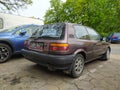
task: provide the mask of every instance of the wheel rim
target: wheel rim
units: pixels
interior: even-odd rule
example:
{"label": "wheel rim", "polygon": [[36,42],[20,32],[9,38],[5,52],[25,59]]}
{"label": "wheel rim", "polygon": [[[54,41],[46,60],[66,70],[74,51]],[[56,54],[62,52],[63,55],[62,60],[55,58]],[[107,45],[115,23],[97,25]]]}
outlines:
{"label": "wheel rim", "polygon": [[76,74],[80,74],[83,70],[84,66],[84,59],[82,57],[78,57],[75,61],[75,69],[74,67]]}
{"label": "wheel rim", "polygon": [[0,47],[0,60],[1,62],[7,60],[7,59],[9,56],[9,52],[8,48],[4,47]]}
{"label": "wheel rim", "polygon": [[111,58],[110,57],[110,53],[108,49],[106,55],[107,53],[107,59]]}

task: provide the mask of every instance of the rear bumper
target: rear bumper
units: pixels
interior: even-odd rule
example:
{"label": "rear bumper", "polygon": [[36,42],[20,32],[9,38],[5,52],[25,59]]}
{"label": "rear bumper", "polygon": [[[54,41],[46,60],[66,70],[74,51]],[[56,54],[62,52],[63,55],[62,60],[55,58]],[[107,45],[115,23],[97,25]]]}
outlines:
{"label": "rear bumper", "polygon": [[56,55],[44,54],[39,52],[27,50],[26,49],[22,49],[22,53],[25,58],[31,61],[39,64],[44,66],[49,67],[56,69],[70,69],[71,65],[73,61],[74,55]]}
{"label": "rear bumper", "polygon": [[115,43],[120,42],[120,40],[112,40],[111,42]]}
{"label": "rear bumper", "polygon": [[111,42],[115,43],[116,41],[116,43],[119,42],[120,42],[120,39],[111,39]]}

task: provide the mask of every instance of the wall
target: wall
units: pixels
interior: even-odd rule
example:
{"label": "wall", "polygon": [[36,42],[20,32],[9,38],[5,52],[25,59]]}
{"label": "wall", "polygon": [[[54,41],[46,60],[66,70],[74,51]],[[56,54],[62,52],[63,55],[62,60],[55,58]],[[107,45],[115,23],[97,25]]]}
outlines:
{"label": "wall", "polygon": [[[42,25],[43,24],[43,20],[30,18],[21,16],[14,15],[2,13],[0,13],[0,18],[2,18],[4,23],[3,24],[3,29],[8,28],[15,26],[26,24],[35,24]],[[0,30],[2,30],[1,28]]]}

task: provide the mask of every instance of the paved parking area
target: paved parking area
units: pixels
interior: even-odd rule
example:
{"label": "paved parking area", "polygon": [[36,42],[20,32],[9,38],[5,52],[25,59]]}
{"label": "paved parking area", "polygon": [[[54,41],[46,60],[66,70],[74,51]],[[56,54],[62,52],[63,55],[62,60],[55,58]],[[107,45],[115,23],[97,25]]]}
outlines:
{"label": "paved parking area", "polygon": [[103,61],[97,60],[89,63],[85,65],[85,69],[82,75],[78,78],[74,79],[63,73],[64,72],[58,71],[52,72],[45,68],[43,68],[39,66],[34,63],[28,61],[23,58],[24,57],[18,56],[13,57],[9,62],[2,64],[0,64],[0,90],[120,90],[120,44],[114,44],[110,46],[112,46],[112,50],[111,59],[108,61]]}

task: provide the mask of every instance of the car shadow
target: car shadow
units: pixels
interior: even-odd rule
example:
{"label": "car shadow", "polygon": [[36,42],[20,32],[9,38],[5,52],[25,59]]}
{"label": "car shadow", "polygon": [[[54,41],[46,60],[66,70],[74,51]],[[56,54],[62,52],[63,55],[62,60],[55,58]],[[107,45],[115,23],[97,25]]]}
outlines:
{"label": "car shadow", "polygon": [[[53,71],[50,70],[46,67],[36,64],[35,64],[32,66],[30,67],[36,71],[41,72],[48,75],[53,76],[60,77],[58,76],[62,77],[66,77],[71,78],[70,77],[69,75],[65,73],[61,70],[57,70]],[[68,77],[68,76],[69,76],[69,77]]]}
{"label": "car shadow", "polygon": [[[30,64],[26,64],[28,65],[24,67],[25,72],[31,76],[34,76],[35,78],[39,77],[44,78],[44,79],[48,77],[53,78],[53,77],[57,78],[61,78],[72,79],[70,75],[65,73],[61,70],[51,71],[46,67],[42,66],[38,64],[35,64],[30,62]],[[95,68],[103,62],[104,61],[101,61],[97,59],[98,60],[94,60],[85,64],[85,68],[82,75],[86,75],[84,74],[88,73],[89,69]],[[24,57],[20,54],[15,54],[17,55],[13,55],[11,58],[9,62],[10,62],[18,60],[22,60]],[[86,68],[88,70],[86,73]]]}
{"label": "car shadow", "polygon": [[14,54],[16,55],[12,55],[9,61],[12,61],[24,58],[21,54]]}
{"label": "car shadow", "polygon": [[[71,79],[71,76],[68,74],[63,72],[62,70],[50,71],[47,67],[41,66],[37,64],[32,64],[34,65],[29,65],[27,68],[27,72],[31,74],[29,75],[33,75],[34,77],[34,74],[39,77],[44,78],[46,77],[44,76],[47,76],[51,78],[54,77],[64,78]],[[93,60],[95,61],[92,61],[88,63],[85,64],[85,68],[82,75],[86,75],[84,74],[88,73],[89,70],[88,69],[87,73],[85,69],[89,68],[92,69],[98,67],[98,65],[102,63],[104,61],[97,60]],[[42,73],[42,77],[41,75]]]}

